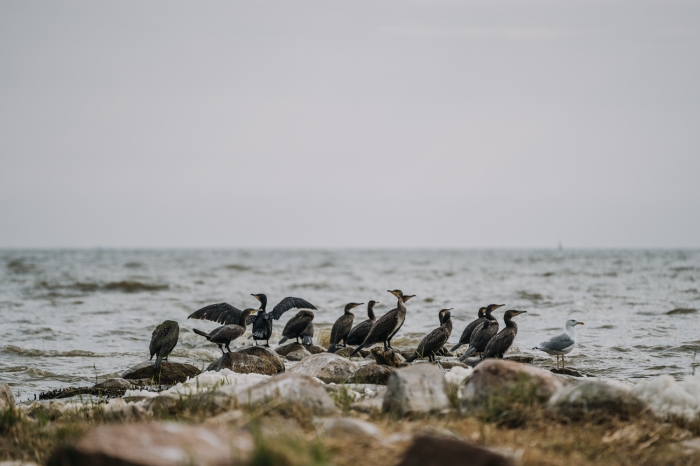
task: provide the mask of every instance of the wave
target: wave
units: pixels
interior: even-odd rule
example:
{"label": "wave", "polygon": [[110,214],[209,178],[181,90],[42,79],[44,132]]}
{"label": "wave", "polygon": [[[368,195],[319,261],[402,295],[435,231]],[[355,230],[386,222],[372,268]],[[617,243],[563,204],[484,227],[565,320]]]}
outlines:
{"label": "wave", "polygon": [[99,353],[83,350],[57,351],[58,350],[43,350],[31,348],[24,348],[13,345],[7,345],[2,348],[2,352],[34,357],[40,356],[57,357],[108,357],[118,355],[122,353]]}
{"label": "wave", "polygon": [[247,271],[251,270],[251,267],[239,264],[230,264],[223,267],[225,269],[239,271]]}
{"label": "wave", "polygon": [[151,291],[159,291],[166,290],[170,288],[169,284],[149,283],[133,280],[122,280],[111,282],[102,283],[90,282],[76,282],[66,285],[41,281],[36,284],[40,287],[49,290],[59,290],[63,289],[79,291],[85,293],[100,291],[132,293]]}
{"label": "wave", "polygon": [[518,299],[520,299],[532,301],[540,301],[544,299],[543,295],[539,293],[533,293],[523,290],[519,290],[521,291],[516,292]]}
{"label": "wave", "polygon": [[38,271],[38,268],[33,264],[24,262],[22,259],[15,259],[17,260],[12,260],[7,263],[7,267],[9,271],[15,274],[27,274],[32,273]]}
{"label": "wave", "polygon": [[690,314],[698,312],[697,309],[689,308],[679,308],[666,312],[667,315],[686,314]]}

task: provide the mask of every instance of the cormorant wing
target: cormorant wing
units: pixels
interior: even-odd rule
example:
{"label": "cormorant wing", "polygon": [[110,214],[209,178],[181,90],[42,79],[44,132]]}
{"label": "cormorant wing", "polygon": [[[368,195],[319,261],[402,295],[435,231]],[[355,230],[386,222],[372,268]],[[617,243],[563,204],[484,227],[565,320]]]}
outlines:
{"label": "cormorant wing", "polygon": [[570,335],[566,333],[561,334],[556,336],[547,341],[540,343],[539,348],[556,351],[560,351],[565,349],[575,344],[574,340],[572,339]]}
{"label": "cormorant wing", "polygon": [[291,309],[297,308],[300,309],[311,309],[316,310],[316,307],[304,299],[292,297],[286,297],[275,306],[272,311],[264,316],[268,319],[272,318],[277,320],[281,317],[283,313]]}
{"label": "cormorant wing", "polygon": [[[207,320],[217,322],[224,325],[233,324],[239,324],[243,311],[227,303],[219,303],[206,306],[192,313],[188,318]],[[252,324],[254,315],[250,315],[246,321],[246,324]]]}

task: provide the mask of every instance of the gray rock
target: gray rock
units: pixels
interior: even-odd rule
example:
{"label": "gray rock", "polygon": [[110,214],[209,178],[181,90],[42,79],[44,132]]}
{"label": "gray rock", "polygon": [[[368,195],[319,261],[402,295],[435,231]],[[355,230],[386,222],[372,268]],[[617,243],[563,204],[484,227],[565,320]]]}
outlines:
{"label": "gray rock", "polygon": [[468,365],[457,361],[448,361],[442,360],[441,359],[440,364],[443,368],[443,369],[448,370],[452,369],[454,367],[460,367],[466,369],[469,367]]}
{"label": "gray rock", "polygon": [[195,464],[203,466],[243,465],[249,463],[255,445],[250,434],[240,430],[230,437],[225,429],[209,426],[197,426],[180,423],[133,423],[131,424],[109,424],[100,426],[90,431],[73,445],[61,448],[53,453],[48,462],[48,466],[89,465],[115,465],[182,466]]}
{"label": "gray rock", "polygon": [[146,361],[128,369],[122,374],[122,378],[127,380],[146,379],[151,380],[156,384],[174,384],[180,382],[184,382],[189,378],[200,374],[202,372],[193,365],[173,362],[163,361],[159,370],[154,370],[152,361]]}
{"label": "gray rock", "polygon": [[476,366],[464,389],[464,400],[466,404],[471,404],[486,401],[491,395],[506,395],[523,384],[527,384],[532,387],[532,394],[534,401],[545,402],[558,390],[564,386],[564,381],[550,372],[533,366],[499,359],[487,359]]}
{"label": "gray rock", "polygon": [[303,349],[298,349],[298,350],[287,353],[286,358],[287,360],[297,362],[295,361],[300,361],[306,358],[311,356],[311,353],[307,351],[308,350],[301,348]]}
{"label": "gray rock", "polygon": [[505,356],[503,359],[507,361],[511,361],[520,363],[524,364],[528,364],[532,363],[535,359],[536,358],[532,355],[514,355],[510,356]]}
{"label": "gray rock", "polygon": [[212,371],[217,371],[219,366],[220,358],[212,362],[206,367],[205,372]]}
{"label": "gray rock", "polygon": [[281,373],[285,371],[285,367],[284,362],[280,356],[277,353],[266,347],[260,346],[252,346],[250,347],[246,347],[236,351],[238,353],[246,354],[258,357],[262,359],[266,360],[274,365],[277,371],[277,373]]}
{"label": "gray rock", "polygon": [[110,378],[94,385],[92,388],[95,389],[120,390],[126,390],[132,388],[132,382],[129,381],[123,378]]}
{"label": "gray rock", "polygon": [[382,432],[375,424],[355,418],[345,417],[343,418],[324,418],[315,420],[315,424],[326,436],[344,437],[351,436],[355,437],[380,438],[384,435]]}
{"label": "gray rock", "polygon": [[390,376],[382,407],[383,411],[399,415],[428,413],[449,409],[449,401],[447,397],[443,371],[432,364],[417,364],[395,370]]}
{"label": "gray rock", "polygon": [[366,364],[358,368],[346,382],[349,384],[370,384],[387,385],[390,376],[393,371],[392,367],[376,364]]}
{"label": "gray rock", "polygon": [[476,446],[460,440],[438,436],[421,435],[416,437],[411,445],[406,451],[398,466],[462,466],[466,465],[473,466],[513,466],[513,462],[505,457],[481,447]]}
{"label": "gray rock", "polygon": [[296,405],[311,412],[315,415],[325,416],[337,414],[338,410],[333,400],[321,384],[310,376],[296,373],[287,372],[273,377],[266,381],[251,387],[241,390],[234,387],[223,387],[215,391],[221,394],[232,395],[237,398],[237,404],[242,407],[254,408],[262,404],[270,405],[273,400],[277,400],[283,409],[291,405]]}
{"label": "gray rock", "polygon": [[274,351],[280,355],[285,356],[289,353],[300,349],[304,349],[312,354],[316,354],[326,352],[326,349],[322,347],[314,345],[303,345],[299,343],[292,343],[277,347]]}
{"label": "gray rock", "polygon": [[566,416],[575,419],[583,418],[586,414],[593,413],[627,419],[638,415],[647,409],[647,405],[633,394],[628,387],[621,384],[596,381],[583,381],[565,387],[556,392],[550,401],[550,405]]}
{"label": "gray rock", "polygon": [[375,360],[377,364],[385,365],[393,367],[398,367],[405,362],[405,358],[398,351],[395,353],[389,350],[386,350],[382,347],[378,347],[376,348],[372,348],[371,353]]}
{"label": "gray rock", "polygon": [[274,375],[278,373],[278,371],[274,364],[265,359],[259,357],[237,352],[225,353],[220,360],[217,368],[217,372],[223,369],[229,369],[235,372],[245,374],[250,373],[254,373],[266,375]]}
{"label": "gray rock", "polygon": [[15,407],[15,401],[10,386],[6,383],[0,383],[0,411],[8,409],[10,407]]}
{"label": "gray rock", "polygon": [[[348,346],[346,347],[342,347],[333,353],[343,357],[350,357],[350,355],[356,348],[356,346]],[[365,357],[370,354],[370,350],[364,349],[364,348],[359,351],[360,352],[352,357]]]}
{"label": "gray rock", "polygon": [[318,378],[326,383],[344,383],[358,368],[358,364],[340,356],[330,353],[319,353],[311,356],[297,363],[289,369],[289,372],[307,375]]}

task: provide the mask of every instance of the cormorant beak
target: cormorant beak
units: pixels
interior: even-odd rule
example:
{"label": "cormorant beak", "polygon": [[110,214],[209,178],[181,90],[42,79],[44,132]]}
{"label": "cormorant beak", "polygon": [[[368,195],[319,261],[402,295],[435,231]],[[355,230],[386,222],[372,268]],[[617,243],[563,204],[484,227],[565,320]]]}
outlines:
{"label": "cormorant beak", "polygon": [[496,305],[494,309],[494,310],[499,308],[505,306],[505,304],[500,304],[502,305]]}
{"label": "cormorant beak", "polygon": [[259,297],[255,294],[251,294],[251,296],[255,297],[258,301],[260,301]]}
{"label": "cormorant beak", "polygon": [[518,313],[515,315],[521,315],[519,314],[527,313],[527,311],[515,311]]}

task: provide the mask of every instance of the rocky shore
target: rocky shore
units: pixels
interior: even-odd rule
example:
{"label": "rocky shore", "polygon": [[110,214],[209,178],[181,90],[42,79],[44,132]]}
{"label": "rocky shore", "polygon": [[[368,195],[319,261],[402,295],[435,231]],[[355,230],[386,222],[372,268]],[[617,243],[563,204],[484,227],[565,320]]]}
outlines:
{"label": "rocky shore", "polygon": [[193,366],[172,361],[163,363],[158,372],[144,362],[125,371],[121,378],[105,380],[94,386],[64,390],[44,396],[53,400],[16,405],[8,385],[0,385],[0,459],[52,465],[244,465],[282,464],[293,465],[412,465],[673,464],[700,464],[700,375],[680,382],[664,376],[631,385],[604,381],[570,370],[564,374],[533,365],[532,356],[514,356],[501,360],[485,360],[473,368],[460,362],[444,348],[441,363],[418,362],[406,365],[407,348],[394,354],[377,347],[349,360],[350,347],[331,354],[320,347],[292,344],[275,348],[245,347],[211,362],[204,372]]}

